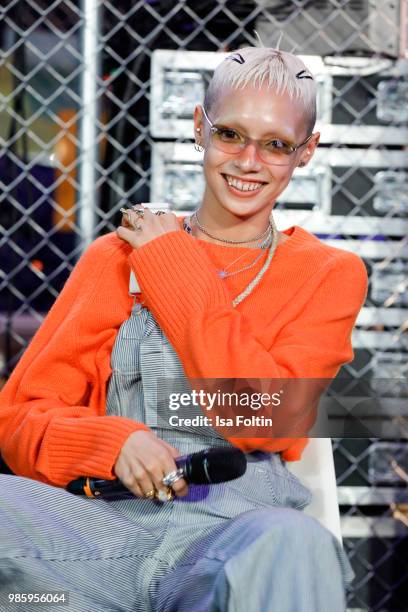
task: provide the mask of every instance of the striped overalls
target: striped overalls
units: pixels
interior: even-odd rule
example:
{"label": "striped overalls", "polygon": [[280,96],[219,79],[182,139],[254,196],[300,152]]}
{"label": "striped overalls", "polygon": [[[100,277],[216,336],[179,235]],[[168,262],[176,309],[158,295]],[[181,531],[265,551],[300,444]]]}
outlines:
{"label": "striped overalls", "polygon": [[[190,486],[188,496],[164,503],[127,496],[110,500],[78,498],[59,488],[16,476],[0,476],[0,612],[21,609],[7,603],[7,592],[69,591],[69,606],[25,606],[24,612],[65,609],[76,612],[296,612],[345,612],[344,585],[353,575],[348,561],[336,538],[317,522],[300,511],[310,500],[310,493],[286,468],[279,454],[256,452],[248,455],[248,469],[242,477],[224,484]],[[112,373],[107,395],[107,412],[144,422],[159,436],[185,454],[216,446],[231,446],[215,430],[195,428],[177,429],[157,420],[156,412],[158,388],[161,378],[183,380],[183,368],[174,350],[148,310],[135,303],[130,317],[120,328],[111,356]]]}

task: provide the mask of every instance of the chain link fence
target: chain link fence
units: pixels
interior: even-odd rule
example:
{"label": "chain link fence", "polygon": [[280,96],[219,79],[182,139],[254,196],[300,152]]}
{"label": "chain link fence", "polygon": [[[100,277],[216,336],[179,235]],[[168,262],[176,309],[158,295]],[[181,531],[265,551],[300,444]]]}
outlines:
{"label": "chain link fence", "polygon": [[350,388],[364,378],[397,380],[388,394],[388,418],[401,420],[400,439],[333,440],[344,543],[357,576],[348,597],[349,610],[404,611],[408,600],[407,528],[408,524],[408,473],[406,415],[407,337],[408,184],[407,155],[408,114],[407,1],[339,0],[177,1],[157,0],[137,1],[0,0],[0,362],[3,381],[8,376],[61,289],[80,253],[95,236],[114,230],[120,221],[119,207],[139,202],[167,202],[171,209],[180,213],[196,209],[202,191],[200,157],[193,149],[192,113],[195,103],[200,102],[213,69],[228,50],[258,44],[255,30],[265,46],[278,44],[284,50],[301,54],[319,80],[318,128],[323,138],[312,164],[298,171],[276,206],[276,218],[279,229],[298,223],[332,245],[357,252],[365,260],[370,278],[369,294],[354,331],[355,360],[339,373],[350,382]]}

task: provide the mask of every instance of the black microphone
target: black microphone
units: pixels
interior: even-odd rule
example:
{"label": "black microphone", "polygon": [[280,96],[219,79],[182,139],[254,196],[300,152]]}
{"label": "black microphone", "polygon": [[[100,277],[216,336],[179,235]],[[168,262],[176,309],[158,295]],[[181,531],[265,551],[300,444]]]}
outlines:
{"label": "black microphone", "polygon": [[[174,460],[178,468],[182,470],[184,479],[190,484],[214,484],[228,481],[240,477],[245,473],[247,465],[246,455],[239,449],[235,447],[231,448],[211,448],[198,452],[178,457]],[[84,495],[88,497],[107,497],[127,494],[132,495],[131,491],[118,479],[108,480],[86,477],[81,477],[68,483],[66,490],[76,495]]]}

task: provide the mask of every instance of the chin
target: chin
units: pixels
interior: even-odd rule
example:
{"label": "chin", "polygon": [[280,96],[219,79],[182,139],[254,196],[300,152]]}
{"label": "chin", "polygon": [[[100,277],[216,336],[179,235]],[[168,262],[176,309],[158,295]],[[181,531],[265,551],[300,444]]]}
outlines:
{"label": "chin", "polygon": [[275,203],[275,199],[269,198],[267,200],[259,201],[259,198],[253,197],[244,200],[232,197],[229,195],[221,200],[222,204],[220,204],[224,210],[227,210],[231,213],[240,218],[247,219],[256,215],[265,214],[269,215]]}

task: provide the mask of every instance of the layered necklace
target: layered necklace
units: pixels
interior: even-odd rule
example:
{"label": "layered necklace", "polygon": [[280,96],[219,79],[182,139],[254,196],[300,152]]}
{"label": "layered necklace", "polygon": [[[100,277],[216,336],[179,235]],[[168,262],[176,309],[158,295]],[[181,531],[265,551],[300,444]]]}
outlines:
{"label": "layered necklace", "polygon": [[[269,247],[269,251],[264,264],[260,270],[251,282],[247,286],[233,301],[233,306],[236,306],[247,297],[259,283],[268,269],[274,255],[279,239],[279,235],[272,213],[270,216],[268,226],[262,233],[252,239],[242,240],[235,240],[219,238],[210,233],[201,223],[196,212],[189,218],[184,220],[184,228],[188,233],[192,234],[192,230],[191,221],[193,221],[200,231],[212,239],[216,241],[228,244],[237,245],[259,242],[257,246],[263,250]],[[262,251],[251,263],[241,269],[230,272],[227,270],[248,253],[242,254],[221,270],[217,271],[219,276],[224,279],[228,277],[241,273],[255,266],[263,255]]]}

